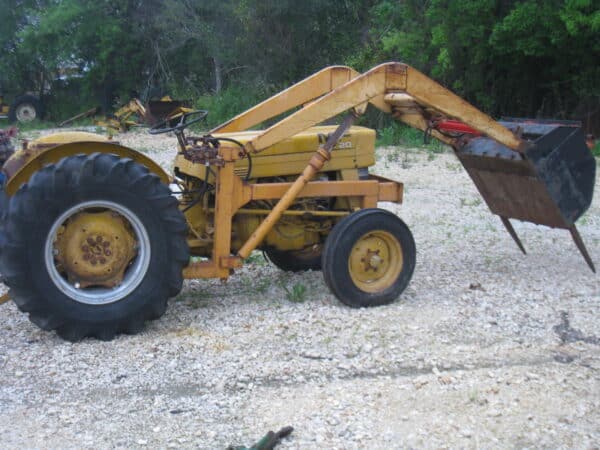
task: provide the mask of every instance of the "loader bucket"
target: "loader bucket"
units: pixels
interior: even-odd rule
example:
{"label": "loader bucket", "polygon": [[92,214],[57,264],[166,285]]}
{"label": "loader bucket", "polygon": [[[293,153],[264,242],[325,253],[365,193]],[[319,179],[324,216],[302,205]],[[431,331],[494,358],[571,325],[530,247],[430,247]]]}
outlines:
{"label": "loader bucket", "polygon": [[511,235],[523,251],[523,247],[508,219],[513,218],[555,228],[569,229],[579,249],[590,266],[594,270],[591,260],[575,227],[575,222],[590,206],[594,190],[596,166],[595,159],[587,146],[579,123],[560,121],[541,121],[508,119],[500,122],[503,126],[522,134],[522,138],[532,144],[522,153],[510,149],[486,137],[475,137],[462,147],[456,150],[457,155],[492,212],[499,215]]}
{"label": "loader bucket", "polygon": [[146,106],[146,122],[150,125],[155,125],[158,123],[163,121],[178,110],[178,109],[187,107],[190,102],[177,100],[150,100]]}

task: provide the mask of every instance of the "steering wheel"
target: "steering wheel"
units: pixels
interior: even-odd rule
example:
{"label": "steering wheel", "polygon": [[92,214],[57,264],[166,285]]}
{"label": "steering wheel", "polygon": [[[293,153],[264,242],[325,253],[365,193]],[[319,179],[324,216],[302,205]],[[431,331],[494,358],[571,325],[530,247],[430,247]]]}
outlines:
{"label": "steering wheel", "polygon": [[[196,110],[186,113],[182,114],[177,124],[173,126],[169,125],[176,119],[166,119],[156,124],[149,129],[149,133],[153,135],[160,134],[182,130],[189,126],[202,120],[208,115],[208,110]],[[195,116],[196,117],[188,121],[188,118]]]}

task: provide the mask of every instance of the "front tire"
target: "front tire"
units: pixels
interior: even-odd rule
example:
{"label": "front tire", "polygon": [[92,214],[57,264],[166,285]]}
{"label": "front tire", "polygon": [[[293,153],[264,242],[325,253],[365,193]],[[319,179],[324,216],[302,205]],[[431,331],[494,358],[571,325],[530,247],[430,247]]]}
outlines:
{"label": "front tire", "polygon": [[143,328],[145,321],[158,318],[165,313],[168,298],[177,294],[182,288],[182,269],[190,261],[186,238],[187,226],[176,199],[158,177],[134,161],[106,153],[68,157],[39,171],[10,198],[3,228],[0,232],[0,270],[15,302],[21,311],[28,312],[31,321],[45,330],[55,330],[63,338],[74,342],[90,335],[108,341],[119,333],[135,334]]}
{"label": "front tire", "polygon": [[404,290],[410,281],[415,267],[416,257],[415,243],[412,235],[405,223],[392,213],[379,209],[364,209],[351,214],[336,224],[326,241],[322,259],[322,269],[326,283],[337,298],[350,307],[368,307],[384,305],[393,302]]}

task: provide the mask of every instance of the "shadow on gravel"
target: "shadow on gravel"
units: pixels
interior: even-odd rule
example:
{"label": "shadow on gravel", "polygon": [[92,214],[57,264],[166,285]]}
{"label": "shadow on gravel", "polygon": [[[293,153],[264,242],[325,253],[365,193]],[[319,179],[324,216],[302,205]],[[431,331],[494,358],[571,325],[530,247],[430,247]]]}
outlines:
{"label": "shadow on gravel", "polygon": [[560,339],[562,344],[566,344],[576,342],[582,342],[595,345],[600,345],[600,338],[593,336],[586,336],[579,330],[572,328],[570,324],[568,312],[561,311],[561,323],[553,327],[553,329]]}

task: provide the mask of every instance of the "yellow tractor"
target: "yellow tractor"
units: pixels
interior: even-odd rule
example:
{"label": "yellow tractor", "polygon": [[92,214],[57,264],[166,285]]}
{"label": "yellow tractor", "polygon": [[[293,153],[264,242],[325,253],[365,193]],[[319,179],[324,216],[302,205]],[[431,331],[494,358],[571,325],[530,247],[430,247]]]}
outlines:
{"label": "yellow tractor", "polygon": [[[137,333],[146,321],[163,315],[169,298],[179,294],[184,278],[228,278],[256,248],[264,251],[273,263],[285,270],[322,270],[326,283],[338,299],[352,307],[378,306],[395,301],[408,285],[415,267],[416,246],[408,226],[394,214],[376,207],[379,201],[402,203],[403,185],[368,172],[374,163],[375,131],[352,124],[369,104],[451,146],[490,208],[500,218],[521,249],[509,217],[569,230],[592,270],[593,265],[574,224],[590,205],[595,181],[595,160],[585,144],[581,128],[566,122],[495,121],[415,69],[403,63],[385,63],[361,74],[347,67],[331,66],[296,84],[203,135],[191,135],[184,130],[207,115],[204,110],[183,114],[176,124],[171,121],[153,126],[151,133],[173,133],[179,145],[172,176],[142,153],[93,134],[63,133],[39,139],[14,154],[4,165],[5,182],[0,229],[0,272],[12,298],[34,323],[73,342],[90,335],[107,341],[119,333]],[[250,128],[290,111],[285,118],[260,131]],[[318,125],[339,114],[346,114],[338,126]]]}

